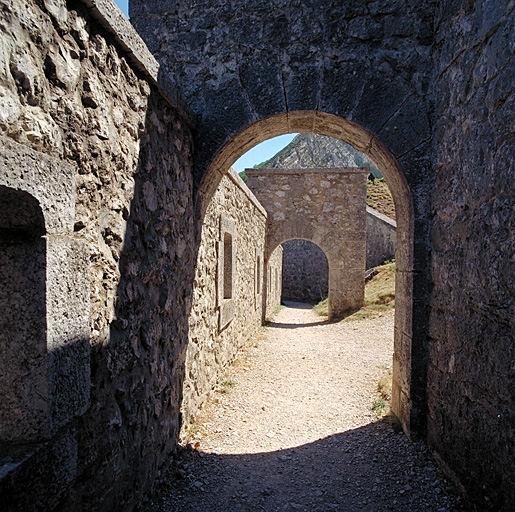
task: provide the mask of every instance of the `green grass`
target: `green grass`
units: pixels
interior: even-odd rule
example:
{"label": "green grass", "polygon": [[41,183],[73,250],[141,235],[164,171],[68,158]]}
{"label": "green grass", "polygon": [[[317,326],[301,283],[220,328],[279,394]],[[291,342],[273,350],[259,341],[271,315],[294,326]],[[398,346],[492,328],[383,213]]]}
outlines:
{"label": "green grass", "polygon": [[[377,267],[377,273],[370,281],[365,284],[365,290],[364,305],[361,309],[345,318],[346,321],[360,320],[377,317],[378,315],[395,308],[395,261]],[[321,316],[328,317],[328,299],[325,299],[313,307],[314,311]]]}
{"label": "green grass", "polygon": [[381,366],[383,373],[378,382],[377,389],[378,396],[375,398],[371,409],[376,413],[377,417],[382,417],[390,413],[390,407],[392,395],[392,368],[389,366]]}
{"label": "green grass", "polygon": [[236,384],[236,382],[230,379],[226,379],[221,383],[219,391],[220,393],[225,394],[229,393],[230,389],[232,389]]}
{"label": "green grass", "polygon": [[385,415],[389,410],[389,403],[382,398],[381,397],[377,397],[374,401],[373,405],[372,406],[372,410],[377,414],[375,415],[379,418]]}

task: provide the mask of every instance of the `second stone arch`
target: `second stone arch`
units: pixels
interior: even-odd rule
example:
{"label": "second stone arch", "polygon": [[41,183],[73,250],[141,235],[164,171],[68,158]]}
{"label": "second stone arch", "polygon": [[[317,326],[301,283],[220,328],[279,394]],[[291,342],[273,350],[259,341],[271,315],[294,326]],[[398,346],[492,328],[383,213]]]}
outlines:
{"label": "second stone arch", "polygon": [[323,169],[315,168],[311,169],[249,169],[245,171],[248,178],[248,186],[268,212],[265,259],[268,259],[275,249],[286,240],[301,239],[310,241],[317,245],[326,255],[329,267],[329,319],[334,320],[360,308],[363,304],[364,294],[364,280],[366,260],[366,182],[369,170],[365,168],[339,168]]}

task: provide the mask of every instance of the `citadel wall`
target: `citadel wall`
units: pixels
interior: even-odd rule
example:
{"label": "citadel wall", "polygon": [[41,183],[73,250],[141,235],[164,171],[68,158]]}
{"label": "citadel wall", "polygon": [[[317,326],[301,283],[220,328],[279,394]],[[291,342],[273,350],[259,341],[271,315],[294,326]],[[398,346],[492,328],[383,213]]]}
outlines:
{"label": "citadel wall", "polygon": [[[189,322],[189,340],[186,359],[186,371],[182,409],[184,425],[188,425],[209,396],[230,363],[245,343],[261,326],[263,317],[265,232],[267,215],[264,209],[236,173],[230,170],[222,179],[206,210],[201,227],[201,236],[196,265],[192,307]],[[227,233],[231,235],[230,248],[223,236]],[[229,263],[223,259],[232,259]]]}
{"label": "citadel wall", "polygon": [[[283,296],[287,299],[311,302],[317,302],[328,297],[328,267],[327,260],[323,252],[316,245],[304,240],[291,240],[282,244],[284,250],[283,267]],[[396,236],[396,222],[367,205],[366,210],[366,270],[395,258]]]}
{"label": "citadel wall", "polygon": [[[162,14],[151,10],[162,3],[132,0],[136,21],[156,54],[170,53],[167,67],[177,72],[181,88],[200,119],[195,155],[198,182],[216,158],[229,160],[262,138],[295,129],[344,138],[381,165],[396,201],[399,229],[397,287],[403,298],[396,311],[395,406],[407,431],[420,432],[479,509],[509,510],[514,501],[513,404],[514,261],[513,154],[513,36],[515,23],[513,2],[371,2],[350,1],[324,12],[310,3],[272,2],[198,2],[165,18],[169,34],[161,28]],[[80,374],[90,381],[90,402],[82,401],[51,437],[22,449],[2,442],[2,505],[13,510],[50,509],[85,511],[132,509],[176,445],[196,253],[192,197],[192,132],[186,108],[139,38],[108,0],[12,2],[1,5],[0,134],[11,140],[3,145],[1,174],[5,179],[14,162],[38,161],[52,173],[72,166],[75,185],[73,223],[54,233],[45,215],[58,201],[55,193],[45,198],[47,180],[20,179],[19,185],[2,181],[0,194],[12,204],[21,198],[33,213],[27,224],[42,263],[35,274],[39,290],[55,269],[56,258],[41,257],[41,230],[70,241],[70,261],[88,262],[89,300],[75,296],[89,325],[90,367]],[[4,237],[11,221],[4,208],[0,225]],[[243,141],[236,136],[251,126]],[[46,345],[52,360],[59,354]],[[173,30],[180,18],[184,31]],[[273,23],[262,22],[265,11]],[[39,297],[39,309],[49,297]],[[175,40],[161,42],[172,33]]]}
{"label": "citadel wall", "polygon": [[466,3],[442,1],[435,20],[436,32],[434,87],[436,104],[433,145],[435,155],[432,200],[433,223],[432,234],[432,280],[430,329],[431,345],[428,379],[428,441],[441,460],[463,485],[470,499],[482,510],[511,510],[515,501],[515,342],[515,182],[514,145],[515,93],[514,89],[515,63],[514,53],[515,5],[511,2],[487,2]]}
{"label": "citadel wall", "polygon": [[[0,163],[2,279],[1,325],[16,324],[17,312],[32,309],[31,323],[24,327],[27,337],[12,337],[13,329],[1,329],[2,344],[28,357],[30,343],[36,342],[39,356],[31,356],[30,368],[18,373],[13,356],[0,359],[3,390],[10,379],[20,381],[18,409],[34,403],[33,411],[41,420],[30,419],[31,432],[20,430],[12,440],[2,436],[0,493],[3,510],[53,510],[96,511],[131,510],[155,479],[158,469],[176,448],[195,258],[192,187],[192,143],[190,114],[139,37],[112,2],[48,0],[38,2],[14,0],[3,4],[0,13],[2,44],[0,52],[0,133],[3,137]],[[14,288],[12,227],[22,232],[22,222],[38,248],[34,272],[17,282],[21,294],[3,293]],[[39,390],[37,400],[29,394],[31,385]],[[14,299],[23,301],[22,307],[11,307]]]}
{"label": "citadel wall", "polygon": [[329,169],[246,169],[248,186],[261,202],[268,213],[266,257],[270,256],[273,251],[285,241],[293,239],[302,239],[311,241],[323,250],[328,260],[329,272],[329,318],[334,319],[360,308],[363,304],[365,267],[366,237],[365,211],[366,207],[366,180],[369,169],[361,168],[333,168]]}
{"label": "citadel wall", "polygon": [[433,36],[432,25],[437,2],[367,2],[352,0],[341,3],[292,2],[288,0],[243,0],[236,2],[203,0],[166,2],[151,0],[132,0],[130,7],[131,20],[163,66],[173,74],[178,88],[198,117],[198,128],[195,133],[195,178],[200,196],[209,195],[223,172],[244,152],[265,139],[286,133],[303,132],[325,135],[344,140],[366,155],[381,168],[395,201],[397,218],[397,290],[393,406],[407,432],[414,430],[424,431],[427,411],[426,374],[428,359],[428,303],[431,284],[429,268],[430,244],[430,196],[432,176],[431,136],[433,105],[431,85]]}

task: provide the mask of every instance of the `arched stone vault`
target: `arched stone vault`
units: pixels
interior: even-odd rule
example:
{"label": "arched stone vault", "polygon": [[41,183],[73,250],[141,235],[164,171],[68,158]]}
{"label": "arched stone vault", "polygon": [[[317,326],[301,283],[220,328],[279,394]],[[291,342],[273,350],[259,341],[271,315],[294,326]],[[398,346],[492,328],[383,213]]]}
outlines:
{"label": "arched stone vault", "polygon": [[265,256],[267,261],[274,249],[287,240],[297,238],[312,241],[327,255],[329,267],[329,319],[334,320],[360,308],[363,304],[366,251],[366,180],[369,172],[368,168],[335,168],[331,169],[247,169],[248,185],[264,207],[268,214]]}
{"label": "arched stone vault", "polygon": [[[165,70],[174,76],[179,90],[198,118],[194,156],[198,219],[223,174],[241,154],[263,140],[285,133],[312,132],[344,140],[371,158],[382,171],[394,197],[398,222],[397,277],[393,407],[408,433],[412,428],[424,433],[427,410],[426,383],[428,352],[430,277],[430,200],[432,159],[431,122],[432,109],[430,84],[432,73],[431,46],[433,42],[431,30],[434,8],[432,3],[366,5],[362,2],[293,2],[289,0],[225,2],[199,0],[193,3],[183,0],[176,2],[131,2],[131,20]],[[156,19],[166,21],[156,30]]]}
{"label": "arched stone vault", "polygon": [[[415,220],[412,196],[406,177],[398,162],[379,139],[367,130],[351,121],[326,113],[309,111],[305,112],[291,112],[277,115],[253,124],[231,138],[215,157],[210,164],[197,194],[197,214],[200,222],[205,207],[218,185],[224,173],[236,159],[256,144],[274,136],[292,132],[312,132],[337,138],[351,144],[374,161],[382,171],[387,181],[395,201],[397,221],[396,278],[396,305],[394,353],[394,375],[392,407],[395,413],[402,421],[405,431],[409,434],[413,422],[424,421],[420,416],[425,406],[425,333],[419,333],[413,329],[413,319],[414,315],[424,320],[422,305],[417,295],[424,294],[424,289],[414,290],[414,276],[419,277],[419,273],[414,271],[414,230]],[[419,222],[419,227],[423,226],[424,222]],[[416,327],[421,328],[419,322]]]}

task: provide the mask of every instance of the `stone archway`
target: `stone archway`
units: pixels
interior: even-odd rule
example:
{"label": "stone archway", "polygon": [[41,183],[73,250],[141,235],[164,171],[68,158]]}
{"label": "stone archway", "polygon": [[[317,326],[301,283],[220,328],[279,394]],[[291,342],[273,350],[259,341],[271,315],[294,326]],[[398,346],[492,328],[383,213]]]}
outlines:
{"label": "stone archway", "polygon": [[[312,132],[344,140],[371,158],[383,172],[394,196],[398,218],[396,346],[395,353],[396,383],[394,407],[408,434],[411,429],[425,432],[427,405],[426,389],[429,343],[430,253],[432,158],[432,65],[430,20],[434,19],[434,6],[428,3],[365,6],[362,2],[339,3],[291,2],[286,0],[226,2],[147,2],[132,0],[131,20],[167,73],[173,76],[179,93],[191,107],[198,119],[195,138],[194,169],[199,211],[214,191],[222,173],[242,154],[259,142],[276,135],[295,132]],[[156,19],[167,19],[160,30],[155,29]]]}
{"label": "stone archway", "polygon": [[282,242],[283,254],[282,293],[282,299],[299,302],[316,303],[328,298],[328,277],[329,267],[327,258],[323,250],[311,241],[300,239],[291,239]]}
{"label": "stone archway", "polygon": [[409,435],[413,425],[419,425],[425,420],[421,416],[426,408],[425,387],[426,361],[424,349],[426,333],[413,332],[413,318],[420,303],[414,295],[414,230],[415,218],[411,191],[402,169],[397,160],[374,134],[353,122],[330,114],[313,111],[283,113],[254,123],[235,135],[223,146],[210,163],[197,193],[196,203],[198,222],[202,219],[204,210],[221,179],[236,159],[253,146],[269,138],[286,133],[309,132],[326,135],[343,140],[368,156],[382,171],[394,198],[397,218],[396,281],[397,296],[396,301],[394,356],[393,364],[394,374],[392,408],[401,421],[405,432]]}
{"label": "stone archway", "polygon": [[363,306],[366,251],[366,181],[369,172],[367,168],[333,168],[328,169],[250,169],[246,171],[249,186],[268,213],[265,256],[267,260],[278,245],[290,238],[299,238],[312,241],[321,248],[326,255],[329,263],[329,320],[335,320]]}

